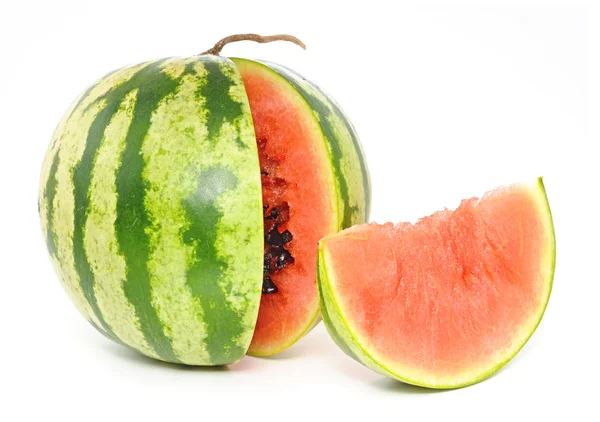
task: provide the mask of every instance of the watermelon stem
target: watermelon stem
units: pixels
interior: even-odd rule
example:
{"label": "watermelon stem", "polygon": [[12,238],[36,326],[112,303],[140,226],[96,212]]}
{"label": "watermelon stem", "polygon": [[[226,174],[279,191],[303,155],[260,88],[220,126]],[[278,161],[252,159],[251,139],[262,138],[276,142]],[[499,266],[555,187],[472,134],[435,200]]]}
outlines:
{"label": "watermelon stem", "polygon": [[200,54],[201,55],[209,54],[218,56],[224,46],[230,43],[240,41],[252,41],[260,43],[267,43],[275,41],[286,41],[291,42],[305,49],[307,48],[304,43],[297,38],[293,36],[285,34],[280,34],[268,36],[263,36],[256,34],[236,34],[224,38],[220,40],[211,48]]}

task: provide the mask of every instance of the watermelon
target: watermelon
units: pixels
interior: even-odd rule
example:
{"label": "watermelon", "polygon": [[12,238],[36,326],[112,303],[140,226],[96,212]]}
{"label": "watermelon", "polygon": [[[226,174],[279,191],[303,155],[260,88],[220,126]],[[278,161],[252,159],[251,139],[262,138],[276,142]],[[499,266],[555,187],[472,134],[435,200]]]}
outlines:
{"label": "watermelon", "polygon": [[302,337],[319,320],[316,280],[316,245],[320,237],[368,219],[370,192],[368,172],[356,132],[337,104],[311,83],[288,69],[269,63],[221,57],[215,49],[199,56],[155,60],[119,69],[98,80],[75,101],[56,128],[43,164],[39,194],[39,213],[49,255],[63,287],[81,314],[103,335],[145,355],[164,361],[194,365],[222,365],[236,363],[249,351],[260,356],[280,352]]}
{"label": "watermelon", "polygon": [[437,212],[414,223],[362,224],[326,237],[320,242],[318,256],[318,286],[324,322],[331,336],[345,353],[373,370],[406,383],[433,388],[455,388],[472,384],[489,377],[514,357],[532,335],[541,320],[548,302],[552,286],[555,260],[555,242],[552,217],[541,177],[533,182],[519,183],[489,191],[480,199],[474,198],[463,200],[457,209]]}

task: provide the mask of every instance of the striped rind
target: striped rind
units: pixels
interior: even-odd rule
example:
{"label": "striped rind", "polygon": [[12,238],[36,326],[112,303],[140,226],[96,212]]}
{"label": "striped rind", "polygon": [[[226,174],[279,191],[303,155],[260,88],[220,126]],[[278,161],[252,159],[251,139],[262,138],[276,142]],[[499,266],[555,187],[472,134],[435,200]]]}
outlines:
{"label": "striped rind", "polygon": [[149,356],[167,361],[198,365],[217,365],[233,363],[243,356],[250,342],[258,311],[262,276],[262,207],[259,164],[249,106],[238,71],[230,60],[214,56],[201,56],[187,59],[165,59],[121,69],[99,80],[76,101],[56,129],[42,168],[39,203],[42,228],[53,264],[69,296],[79,310],[92,324],[109,337]]}
{"label": "striped rind", "polygon": [[[94,297],[105,321],[115,336],[134,348],[152,357],[158,357],[144,337],[140,329],[140,323],[133,306],[121,293],[123,280],[127,278],[125,261],[119,250],[114,222],[116,218],[117,207],[116,184],[116,174],[121,164],[121,156],[126,143],[126,130],[131,123],[136,100],[137,89],[127,94],[106,128],[102,142],[95,159],[95,164],[91,173],[91,181],[86,223],[84,230],[84,247],[88,262],[95,277]],[[137,327],[136,331],[130,328]]]}
{"label": "striped rind", "polygon": [[541,307],[519,331],[519,340],[514,343],[510,350],[504,350],[489,359],[492,364],[483,369],[477,368],[464,374],[460,379],[448,379],[440,380],[430,375],[419,373],[407,366],[386,362],[384,358],[378,356],[376,351],[369,347],[367,339],[361,339],[349,321],[348,314],[335,292],[335,276],[332,272],[327,250],[327,237],[319,243],[317,271],[320,307],[325,325],[334,342],[350,357],[369,368],[388,377],[410,384],[437,389],[459,388],[477,383],[491,376],[512,360],[524,346],[540,324],[548,304],[553,284],[556,255],[556,243],[552,215],[542,178],[540,177],[533,183],[524,183],[530,190],[538,205],[541,220],[544,224],[547,237],[546,247],[540,254],[541,266],[545,289],[540,299]]}
{"label": "striped rind", "polygon": [[368,221],[370,213],[371,195],[371,183],[365,155],[354,126],[334,99],[312,82],[306,79],[294,71],[278,64],[264,61],[260,61],[284,77],[302,96],[312,110],[320,125],[329,153],[329,157],[336,183],[337,196],[338,202],[339,228],[344,229]]}
{"label": "striped rind", "polygon": [[73,224],[68,224],[72,219],[74,202],[72,185],[69,180],[74,165],[73,158],[78,159],[81,152],[82,143],[76,141],[86,135],[82,133],[102,106],[99,98],[113,86],[127,80],[146,64],[140,64],[135,66],[125,67],[109,74],[91,86],[74,101],[55,130],[42,167],[39,197],[38,201],[43,233],[50,253],[50,258],[68,296],[83,316],[94,326],[106,335],[98,319],[85,298],[72,259],[72,242]]}

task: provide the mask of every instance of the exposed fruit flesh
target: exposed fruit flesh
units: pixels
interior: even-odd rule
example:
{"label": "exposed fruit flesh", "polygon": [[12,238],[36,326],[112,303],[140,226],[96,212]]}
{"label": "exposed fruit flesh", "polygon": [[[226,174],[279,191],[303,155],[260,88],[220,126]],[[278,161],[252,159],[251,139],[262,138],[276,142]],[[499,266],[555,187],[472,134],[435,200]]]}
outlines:
{"label": "exposed fruit flesh", "polygon": [[293,237],[290,231],[285,229],[290,216],[290,210],[288,202],[279,199],[287,189],[287,183],[284,178],[278,177],[278,161],[269,157],[266,151],[266,139],[261,137],[258,141],[258,147],[261,175],[263,198],[264,232],[265,243],[264,252],[263,281],[262,294],[273,294],[279,292],[271,277],[273,274],[281,272],[286,267],[294,263],[294,259],[287,248]]}
{"label": "exposed fruit flesh", "polygon": [[331,289],[348,328],[363,350],[387,374],[411,383],[437,387],[466,385],[485,377],[507,362],[524,344],[540,321],[550,293],[554,261],[554,240],[551,219],[544,194],[540,193],[539,187],[522,184],[489,192],[480,200],[474,198],[466,200],[454,211],[443,210],[412,224],[361,225],[325,239],[322,244],[322,251]]}
{"label": "exposed fruit flesh", "polygon": [[265,213],[265,254],[266,258],[263,282],[263,293],[261,303],[255,332],[248,354],[267,355],[279,352],[297,340],[313,325],[318,315],[318,302],[316,286],[316,245],[322,237],[336,230],[338,223],[331,171],[320,128],[312,111],[301,97],[285,79],[264,65],[246,60],[234,59],[242,76],[250,104],[259,151],[263,184],[263,209]]}

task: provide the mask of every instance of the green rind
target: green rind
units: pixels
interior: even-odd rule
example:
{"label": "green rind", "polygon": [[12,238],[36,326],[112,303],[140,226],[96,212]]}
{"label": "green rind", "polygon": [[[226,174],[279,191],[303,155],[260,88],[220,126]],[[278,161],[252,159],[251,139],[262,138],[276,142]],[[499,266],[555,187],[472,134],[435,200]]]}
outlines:
{"label": "green rind", "polygon": [[[124,291],[129,302],[133,304],[145,338],[160,359],[171,362],[180,362],[174,351],[169,339],[153,305],[151,296],[150,277],[147,266],[150,254],[150,239],[147,232],[151,224],[150,219],[144,203],[148,186],[143,176],[145,164],[141,151],[142,145],[150,127],[152,115],[159,103],[169,95],[173,95],[178,85],[177,81],[160,71],[161,64],[160,60],[141,70],[128,81],[106,94],[107,107],[97,116],[109,110],[110,118],[103,119],[101,135],[127,94],[134,89],[138,89],[136,106],[133,113],[133,118],[127,132],[125,149],[122,154],[122,164],[116,175],[117,199],[117,215],[115,223],[119,251],[126,261],[127,280],[124,284]],[[95,132],[93,123],[89,133]],[[86,148],[90,145],[89,134]],[[87,260],[83,254],[80,261]],[[83,208],[84,214],[87,209],[87,205]],[[85,194],[89,194],[86,186]],[[77,180],[77,173],[73,178]]]}
{"label": "green rind", "polygon": [[374,359],[366,349],[361,344],[345,319],[342,309],[335,297],[334,291],[328,274],[323,240],[319,245],[317,270],[319,295],[321,308],[325,325],[335,343],[349,356],[358,362],[373,370],[386,376],[398,379],[404,382],[411,382],[392,373]]}
{"label": "green rind", "polygon": [[[106,129],[128,93],[135,89],[139,89],[138,96],[142,105],[135,107],[134,117],[128,132],[124,157],[129,167],[143,168],[143,161],[139,153],[139,148],[149,126],[151,113],[159,102],[167,95],[172,93],[177,86],[176,82],[160,71],[161,60],[143,68],[127,81],[115,87],[102,96],[97,100],[106,102],[105,106],[96,116],[89,128],[82,157],[73,170],[73,184],[75,201],[73,242],[75,267],[78,273],[82,291],[105,332],[111,337],[118,339],[99,308],[94,290],[95,278],[84,248],[84,228],[86,224],[89,207],[90,187],[95,158],[104,138]],[[135,305],[138,316],[142,321],[142,325],[146,330],[145,334],[153,348],[161,358],[171,361],[178,361],[170,346],[169,340],[158,330],[153,327],[160,327],[149,299],[149,294],[145,295],[146,300],[131,300]],[[136,265],[142,260],[129,258],[130,254],[144,253],[144,225],[132,225],[130,221],[126,221],[124,225],[130,229],[122,231],[117,230],[117,234],[130,233],[134,226],[138,231],[138,236],[131,242],[129,251],[125,251],[126,239],[120,238],[119,243],[129,269],[132,273],[131,277],[143,281],[143,272],[134,272]],[[119,215],[123,215],[123,208],[134,209],[128,203],[132,197],[143,203],[143,194],[127,195],[132,180],[128,179],[123,182],[123,171],[117,173],[117,188]],[[144,282],[128,283],[125,287],[138,286],[143,290]],[[134,219],[144,219],[143,212],[133,214]],[[127,186],[124,192],[122,188],[124,182]],[[137,206],[142,211],[144,206]],[[121,223],[117,218],[117,226]]]}
{"label": "green rind", "polygon": [[329,151],[331,164],[336,182],[338,195],[338,204],[340,216],[340,230],[368,221],[370,212],[371,194],[371,188],[369,172],[367,167],[365,155],[353,125],[335,101],[314,84],[295,72],[278,64],[265,61],[259,61],[285,78],[302,96],[312,110],[319,123]]}
{"label": "green rind", "polygon": [[[164,59],[112,79],[104,77],[83,95],[70,114],[77,117],[58,127],[47,156],[40,185],[40,212],[47,245],[60,278],[74,293],[81,292],[82,304],[77,307],[95,327],[119,342],[107,321],[95,294],[110,285],[95,277],[94,268],[108,269],[122,258],[126,264],[126,276],[119,291],[110,292],[122,296],[135,310],[135,317],[123,310],[121,321],[114,302],[106,302],[111,294],[103,294],[105,306],[112,306],[111,316],[120,329],[138,333],[127,338],[145,338],[148,347],[141,351],[140,343],[127,345],[148,355],[167,361],[198,365],[219,365],[233,363],[242,358],[250,342],[260,302],[262,274],[262,207],[259,163],[249,106],[237,68],[227,59],[214,56],[203,56],[187,59]],[[102,224],[87,224],[94,168],[98,166],[98,152],[106,139],[106,130],[126,96],[132,94],[136,97],[132,119],[129,125],[113,192],[105,185],[102,192],[95,192],[94,218],[110,214],[101,195],[113,195],[117,200],[114,241],[106,241]],[[118,249],[110,251],[112,261],[103,263],[103,256],[96,249],[92,265],[85,245],[94,245],[95,237],[107,245],[116,244]],[[69,180],[62,176],[62,190],[55,189],[57,164],[62,158],[74,162]],[[61,259],[56,259],[54,221],[60,221],[63,232],[72,233],[72,241],[62,243]],[[56,211],[69,211],[68,202],[59,195],[73,191],[74,202],[70,213],[61,214]],[[69,140],[69,149],[61,151],[61,141]],[[68,273],[74,267],[76,278]],[[64,251],[72,243],[72,251]]]}
{"label": "green rind", "polygon": [[542,211],[545,215],[546,229],[549,237],[547,256],[541,258],[548,268],[547,282],[548,292],[545,298],[538,318],[530,333],[518,347],[498,364],[472,379],[460,383],[438,384],[427,383],[417,379],[407,377],[385,364],[364,346],[350,324],[345,311],[336,298],[335,289],[331,282],[326,259],[326,246],[327,238],[323,239],[319,244],[317,271],[320,304],[324,323],[334,342],[349,356],[358,362],[377,372],[405,383],[433,389],[451,389],[464,387],[483,381],[498,371],[514,358],[529,340],[539,325],[547,307],[552,289],[556,258],[556,243],[552,215],[542,178],[536,180],[536,190]]}
{"label": "green rind", "polygon": [[289,342],[277,349],[262,350],[254,349],[249,349],[247,354],[254,357],[266,357],[274,355],[282,352],[287,349],[293,345],[305,336],[315,327],[316,327],[321,320],[321,314],[319,309],[317,306],[316,310],[308,320],[308,322],[302,329],[298,330],[298,334]]}
{"label": "green rind", "polygon": [[[42,167],[40,179],[39,205],[42,230],[47,239],[51,239],[50,259],[57,273],[67,294],[77,308],[91,324],[104,334],[109,335],[100,328],[101,324],[82,290],[73,259],[74,209],[74,196],[72,180],[73,169],[81,156],[87,131],[96,113],[105,105],[97,100],[113,86],[125,82],[146,63],[138,65],[122,68],[108,74],[90,87],[74,101],[56,128]],[[51,190],[43,189],[52,186]]]}
{"label": "green rind", "polygon": [[235,310],[227,304],[226,292],[221,287],[219,282],[223,277],[223,273],[228,267],[228,262],[221,254],[217,246],[218,231],[218,223],[223,217],[223,210],[218,205],[217,198],[225,192],[234,189],[238,183],[237,177],[230,169],[214,167],[206,170],[200,174],[200,186],[205,184],[214,188],[206,190],[202,189],[189,198],[184,205],[189,219],[194,222],[184,233],[184,241],[189,244],[197,244],[194,253],[194,263],[188,268],[187,273],[188,280],[198,280],[189,284],[194,296],[198,298],[204,310],[211,310],[204,313],[204,321],[207,330],[206,337],[207,352],[214,364],[225,364],[239,360],[246,353],[246,349],[232,341],[242,335],[245,328],[242,324],[231,324],[237,319]]}
{"label": "green rind", "polygon": [[[353,124],[337,102],[320,87],[293,70],[281,65],[263,61],[281,74],[294,85],[310,105],[322,126],[324,133],[331,144],[332,159],[335,163],[335,170],[341,191],[343,186],[363,186],[359,190],[363,194],[362,198],[353,198],[357,193],[351,194],[354,190],[350,188],[349,200],[345,204],[342,228],[347,228],[353,225],[369,221],[371,209],[371,203],[372,193],[370,177],[365,154]],[[360,203],[364,200],[364,205]]]}
{"label": "green rind", "polygon": [[[99,81],[108,79],[124,69],[120,69],[108,73],[97,82],[91,85],[73,101],[56,128],[47,150],[40,177],[40,187],[38,197],[38,211],[41,221],[41,227],[46,240],[46,245],[53,265],[56,269],[58,262],[58,253],[55,234],[53,229],[54,209],[54,202],[57,190],[58,181],[56,177],[60,160],[60,141],[66,128],[71,121],[75,110],[83,108],[83,103],[93,97],[91,93],[98,87]],[[63,279],[63,285],[70,299],[74,301],[75,306],[94,327],[103,335],[116,340],[114,336],[110,336],[99,326],[99,322],[90,314],[83,304],[84,300],[82,292],[75,292],[73,288]],[[79,293],[82,297],[77,297]]]}
{"label": "green rind", "polygon": [[319,249],[317,259],[317,286],[318,290],[321,314],[327,330],[334,341],[346,354],[361,363],[360,358],[353,350],[342,334],[343,330],[337,328],[343,323],[339,318],[339,312],[334,305],[335,299],[332,297],[327,274],[325,270],[325,265],[321,246],[319,244]]}
{"label": "green rind", "polygon": [[[50,167],[50,176],[45,185],[45,196],[48,203],[52,204],[55,198],[57,181],[55,175],[58,167],[59,159],[58,151],[57,151],[52,159],[52,163]],[[47,230],[46,239],[46,244],[50,255],[55,257],[57,255],[55,237],[52,228],[53,210],[53,206],[47,206],[46,211]]]}

